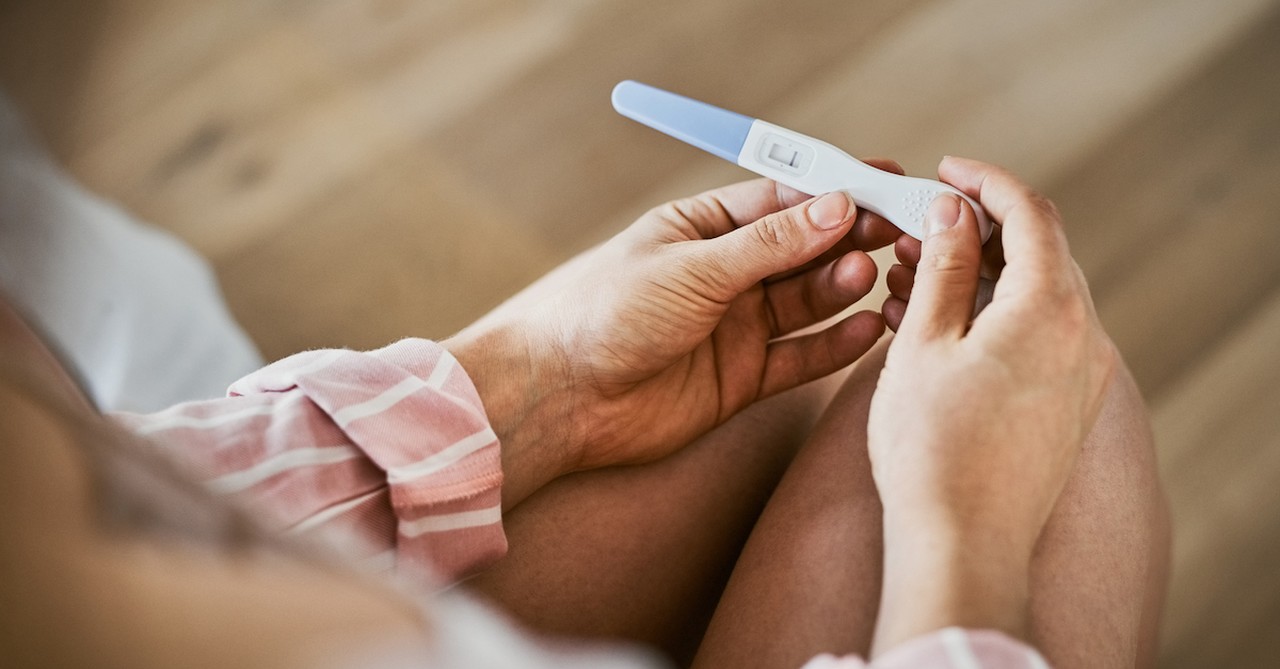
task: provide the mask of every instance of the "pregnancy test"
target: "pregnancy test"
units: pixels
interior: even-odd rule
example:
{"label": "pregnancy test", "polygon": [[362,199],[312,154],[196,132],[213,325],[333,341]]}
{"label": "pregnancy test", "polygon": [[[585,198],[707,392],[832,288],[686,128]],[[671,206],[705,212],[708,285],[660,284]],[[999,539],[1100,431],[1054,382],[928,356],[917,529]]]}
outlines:
{"label": "pregnancy test", "polygon": [[622,81],[612,91],[612,103],[618,113],[761,175],[811,195],[843,190],[850,194],[858,206],[880,215],[908,234],[918,239],[924,238],[924,215],[934,198],[946,193],[954,194],[968,201],[977,215],[983,242],[990,236],[991,222],[979,204],[952,186],[935,180],[897,175],[872,167],[830,144],[788,129],[634,81]]}

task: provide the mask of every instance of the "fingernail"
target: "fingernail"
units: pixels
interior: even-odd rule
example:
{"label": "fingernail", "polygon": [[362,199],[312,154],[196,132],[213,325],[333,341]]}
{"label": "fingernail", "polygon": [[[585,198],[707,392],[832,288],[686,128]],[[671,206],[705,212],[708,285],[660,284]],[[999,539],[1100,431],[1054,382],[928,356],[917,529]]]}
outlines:
{"label": "fingernail", "polygon": [[926,237],[952,227],[958,222],[961,205],[960,198],[948,193],[935,198],[927,211],[925,219]]}
{"label": "fingernail", "polygon": [[820,229],[831,229],[839,227],[848,217],[853,208],[851,198],[843,191],[836,191],[824,195],[809,205],[808,210],[808,215],[812,223]]}

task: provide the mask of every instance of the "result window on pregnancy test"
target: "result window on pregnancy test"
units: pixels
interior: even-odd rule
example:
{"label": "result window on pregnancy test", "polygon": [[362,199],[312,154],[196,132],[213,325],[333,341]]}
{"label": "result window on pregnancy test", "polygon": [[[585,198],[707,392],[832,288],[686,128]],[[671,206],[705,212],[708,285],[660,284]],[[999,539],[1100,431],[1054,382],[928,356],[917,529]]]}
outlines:
{"label": "result window on pregnancy test", "polygon": [[785,139],[777,135],[770,134],[764,138],[761,161],[781,169],[796,174],[803,174],[808,171],[812,158],[812,150],[797,143]]}

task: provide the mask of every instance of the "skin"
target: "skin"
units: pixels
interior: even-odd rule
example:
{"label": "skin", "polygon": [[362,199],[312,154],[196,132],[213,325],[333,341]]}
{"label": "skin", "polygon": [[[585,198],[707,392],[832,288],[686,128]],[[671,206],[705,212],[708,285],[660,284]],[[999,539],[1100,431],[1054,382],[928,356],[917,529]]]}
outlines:
{"label": "skin", "polygon": [[[1052,207],[1006,172],[978,162],[944,161],[941,176],[974,197],[1002,224],[1003,259],[982,252],[972,214],[953,198],[934,203],[926,244],[917,248],[876,217],[858,216],[847,198],[808,199],[764,181],[741,184],[657,208],[608,244],[564,271],[562,286],[542,286],[445,343],[472,375],[503,446],[504,501],[511,556],[470,584],[540,630],[650,640],[706,666],[793,666],[819,651],[883,652],[921,634],[949,625],[996,629],[1035,642],[1061,666],[1122,666],[1149,651],[1159,599],[1160,496],[1142,449],[1150,446],[1140,401],[1099,326]],[[169,568],[152,573],[135,559],[99,560],[130,542],[95,530],[82,500],[65,511],[53,499],[85,500],[86,477],[72,475],[64,485],[0,487],[23,540],[9,543],[14,564],[36,564],[50,540],[88,577],[68,588],[53,581],[12,596],[46,604],[52,621],[85,601],[78,593],[132,593],[126,600],[148,603],[120,620],[199,603],[207,621],[238,617],[252,623],[261,645],[225,644],[216,625],[182,626],[124,626],[131,666],[150,666],[148,648],[184,649],[197,642],[209,662],[259,667],[334,625],[402,644],[420,623],[387,593],[293,564],[206,560],[161,544],[137,544]],[[31,449],[1,451],[5,472],[47,467],[82,473],[64,425],[19,393],[0,397],[16,419],[3,427],[16,443],[43,443],[58,462],[13,461]],[[892,269],[884,317],[900,334],[871,350],[885,326],[877,313],[859,313],[816,333],[787,337],[867,294],[875,271],[864,251],[895,242],[901,265]],[[791,458],[828,391],[796,387],[849,365],[868,351],[793,463]],[[972,318],[979,274],[999,277],[990,307]],[[281,583],[261,617],[243,617],[261,588],[258,578]],[[94,657],[92,629],[57,648],[71,657]],[[761,614],[778,627],[761,634]]]}
{"label": "skin", "polygon": [[[1081,273],[1070,257],[1056,208],[1005,171],[979,163],[952,159],[942,163],[941,175],[978,199],[1001,224],[1005,263],[992,300],[976,319],[972,317],[982,259],[977,220],[968,204],[950,195],[938,199],[928,212],[928,229],[910,298],[871,402],[867,432],[872,471],[885,511],[885,571],[881,613],[873,653],[945,624],[992,628],[1026,639],[1030,565],[1036,542],[1072,471],[1085,437],[1094,424],[1116,366],[1117,354],[1099,323]],[[930,420],[914,420],[923,408]]]}
{"label": "skin", "polygon": [[[885,574],[884,511],[872,476],[867,447],[867,417],[890,340],[884,340],[858,362],[773,493],[742,552],[696,655],[695,667],[796,668],[818,652],[869,654],[881,605],[881,582]],[[1126,371],[1119,369],[1103,400],[1103,408],[1080,453],[1072,473],[1038,541],[1030,565],[1029,639],[1055,668],[1154,667],[1156,632],[1168,566],[1167,509],[1156,478],[1153,443],[1141,398]]]}
{"label": "skin", "polygon": [[[503,446],[504,506],[508,510],[551,481],[570,472],[653,462],[676,451],[757,401],[838,371],[866,352],[884,332],[883,320],[874,312],[860,312],[816,333],[788,336],[833,315],[866,294],[875,276],[875,265],[864,252],[891,243],[899,234],[878,217],[859,217],[851,199],[844,192],[809,199],[764,179],[715,190],[652,210],[585,261],[565,288],[506,316],[490,317],[443,343],[472,376]],[[512,379],[538,379],[535,384],[511,383]]]}
{"label": "skin", "polygon": [[[1163,500],[1155,482],[1144,408],[1126,372],[1112,380],[1115,360],[1110,344],[1097,325],[1085,287],[1067,253],[1056,215],[1046,201],[1002,171],[982,165],[1000,175],[985,190],[985,197],[992,198],[988,209],[1014,227],[1014,238],[1009,246],[1018,257],[998,293],[996,310],[983,317],[991,325],[972,336],[968,331],[970,308],[945,310],[949,304],[972,304],[978,276],[1002,276],[1002,254],[978,249],[971,211],[954,228],[969,235],[960,241],[971,246],[968,256],[956,253],[957,245],[942,246],[946,232],[935,245],[942,260],[977,258],[968,274],[961,277],[958,297],[939,297],[933,304],[943,308],[936,322],[928,321],[919,331],[930,333],[929,338],[908,328],[904,344],[895,344],[902,360],[921,353],[927,341],[934,359],[932,370],[947,370],[953,377],[934,381],[942,386],[964,376],[967,393],[981,392],[987,380],[973,369],[992,365],[1003,356],[1019,364],[1038,364],[1037,355],[1064,366],[1048,376],[1066,378],[1068,382],[1049,390],[1034,385],[1044,372],[1029,370],[1023,378],[1010,381],[1000,392],[1018,391],[1032,397],[1048,392],[1038,406],[1046,412],[1020,424],[1044,425],[1049,419],[1058,420],[1066,439],[1053,442],[1048,453],[1062,456],[1048,459],[1038,481],[1074,474],[1074,496],[1065,500],[1054,524],[1043,533],[1051,538],[1042,544],[1036,544],[1051,509],[1057,508],[1057,495],[1066,479],[1051,481],[1052,485],[1025,484],[1037,493],[1046,490],[1052,494],[1029,508],[1026,517],[996,528],[995,520],[965,506],[987,499],[972,495],[967,486],[992,485],[982,478],[997,472],[980,466],[947,497],[924,498],[894,497],[890,509],[905,509],[901,518],[885,515],[883,522],[890,527],[922,528],[920,532],[900,532],[886,545],[880,535],[881,507],[868,467],[850,463],[851,473],[834,477],[857,492],[856,497],[869,500],[845,505],[841,512],[850,517],[864,519],[850,536],[859,538],[854,542],[837,542],[845,553],[862,554],[865,558],[844,579],[813,563],[807,574],[823,583],[816,592],[848,592],[850,596],[836,607],[868,611],[838,644],[806,646],[799,651],[799,660],[823,648],[845,648],[866,653],[876,612],[875,604],[881,578],[892,579],[886,591],[883,640],[877,648],[885,648],[919,631],[920,623],[903,623],[901,631],[895,631],[894,601],[915,601],[922,583],[934,588],[952,609],[933,616],[928,624],[942,626],[941,621],[1001,629],[1025,638],[1029,636],[1027,616],[1031,551],[1038,550],[1037,599],[1046,603],[1037,606],[1031,639],[1052,649],[1051,658],[1065,662],[1080,652],[1071,632],[1091,633],[1094,639],[1105,638],[1077,666],[1115,659],[1115,667],[1133,663],[1138,656],[1149,658],[1163,585],[1159,556],[1167,551],[1167,538],[1160,533],[1164,522]],[[655,604],[629,620],[616,620],[601,626],[599,618],[609,619],[609,601],[635,601],[627,595],[646,584],[653,593],[653,577],[628,580],[627,575],[637,575],[625,566],[636,547],[624,544],[628,550],[614,552],[608,548],[618,542],[615,527],[635,528],[647,538],[655,535],[644,531],[646,518],[656,518],[655,525],[681,549],[656,550],[653,554],[641,552],[636,561],[663,564],[663,573],[681,570],[696,557],[699,533],[679,524],[663,525],[667,507],[653,501],[665,499],[660,493],[644,497],[647,506],[630,511],[618,502],[645,490],[661,490],[662,481],[706,481],[709,477],[735,479],[735,471],[695,464],[701,462],[723,462],[712,456],[697,456],[701,452],[729,448],[718,444],[719,431],[715,431],[680,454],[651,466],[608,470],[597,476],[586,473],[560,479],[543,494],[534,495],[532,507],[516,508],[511,517],[513,562],[501,564],[473,585],[511,608],[530,625],[553,632],[637,638],[673,649],[678,658],[688,643],[672,642],[672,636],[653,632],[655,619],[684,620],[679,613],[690,607]],[[855,375],[862,387],[843,392],[841,396],[862,398],[858,401],[837,401],[823,422],[845,424],[854,430],[866,425],[867,404],[880,369],[878,359],[861,363],[873,371]],[[886,315],[894,326],[901,322],[922,250],[903,237],[897,244],[903,264],[890,270],[895,296],[884,306]],[[788,472],[787,478],[807,477],[804,486],[813,487],[816,479],[833,479],[832,473],[841,471],[839,455],[828,453],[818,466],[800,464],[810,461],[803,456]],[[914,550],[922,542],[934,542],[947,536],[946,551],[959,551],[959,546],[983,546],[985,553],[966,548],[959,556],[948,553],[936,564],[917,564],[909,559],[926,552]],[[1113,598],[1095,596],[1060,580],[1063,573],[1078,573],[1097,582],[1112,583]],[[779,639],[803,637],[805,628],[820,629],[823,623],[815,616],[795,616],[804,622],[777,636],[767,636],[773,649],[790,645]],[[881,421],[880,426],[918,424],[920,388],[909,385],[895,391],[896,396],[908,398],[911,420]],[[1062,396],[1086,386],[1092,388],[1089,402],[1075,413],[1059,412]],[[1073,604],[1108,609],[1115,615],[1091,615],[1092,620],[1107,620],[1106,626],[1090,625],[1084,616],[1068,614]],[[995,393],[987,416],[1024,410],[1009,408],[1021,400]],[[1034,333],[1010,329],[1018,334],[1001,339],[985,336],[1019,321],[1041,325]],[[966,174],[955,172],[957,165],[974,168],[979,164],[950,160],[943,164],[943,178],[954,177],[957,185],[965,186]],[[922,369],[899,365],[880,378],[891,384],[894,378],[921,378]],[[1090,434],[1094,453],[1080,468],[1074,467],[1074,458],[1086,433]],[[1020,231],[1031,225],[1042,229],[1027,255],[1021,252]],[[1136,471],[1140,478],[1120,483],[1138,494],[1124,494],[1109,471]],[[1076,337],[1062,342],[1084,352],[1073,356],[1045,355],[1059,345],[1055,337]],[[864,565],[879,565],[885,551],[893,551],[891,563],[903,567],[881,575],[876,567],[868,572]],[[999,472],[1011,481],[1022,474],[1014,470],[1023,465],[1015,457]],[[769,611],[790,611],[783,598],[763,598]],[[542,588],[528,584],[551,573],[564,575],[552,580],[556,587]],[[969,369],[939,364],[961,354],[968,355]],[[1027,437],[1015,431],[998,435],[995,443],[1008,444]],[[1105,400],[1109,408],[1106,423],[1089,430]],[[934,327],[962,343],[949,342],[957,348],[944,351],[941,336],[932,334]],[[1096,568],[1098,564],[1113,559],[1125,561],[1126,570]],[[932,484],[950,484],[953,473],[933,472]],[[716,627],[713,622],[711,635],[703,645],[698,658],[709,657]],[[920,435],[900,436],[885,428],[879,444],[899,438],[914,439]],[[936,324],[963,316],[964,325],[947,330]],[[976,184],[967,184],[967,192],[981,199],[983,178]],[[766,518],[779,506],[786,508],[789,503],[777,503],[781,491],[769,502]],[[1032,334],[1043,338],[1013,351],[997,346],[1028,343]],[[886,453],[879,457],[885,471],[892,472],[894,460]],[[1091,360],[1092,373],[1066,374]],[[994,462],[1010,457],[1009,451],[994,451],[989,457]],[[962,394],[949,405],[969,410]],[[1087,316],[1074,331],[1070,322],[1080,317],[1079,309]],[[751,569],[738,562],[733,579]],[[944,509],[949,514],[927,515],[921,509]],[[603,588],[595,573],[610,571]],[[944,578],[920,578],[920,574],[950,573]],[[1037,212],[1037,217],[1018,218],[1018,211]],[[992,533],[978,542],[976,535],[984,527]],[[918,306],[913,313],[931,313],[928,300],[923,308]],[[1056,264],[1023,262],[1047,257]],[[768,583],[754,582],[756,592],[767,590]],[[1024,457],[1038,465],[1043,453]],[[925,609],[907,608],[906,614],[924,614]],[[798,513],[788,519],[792,525],[806,516]],[[859,448],[858,439],[845,439],[844,444]],[[886,414],[903,411],[889,402]],[[974,528],[960,524],[964,519],[976,519]],[[716,618],[733,605],[722,602]],[[998,509],[1008,505],[1000,499],[989,504]],[[787,575],[789,584],[804,576],[793,573]],[[742,647],[744,635],[736,635],[732,642]],[[959,207],[957,200],[943,201],[937,204]],[[559,518],[559,524],[542,522],[545,517]],[[578,618],[564,611],[589,611]],[[858,588],[840,588],[838,584],[858,583]],[[738,430],[732,438],[743,439],[747,433]],[[1043,293],[1066,286],[1062,294]],[[749,658],[758,663],[763,655],[753,653]],[[847,640],[862,635],[867,643]],[[575,589],[575,585],[585,582],[594,586]],[[672,561],[673,553],[690,559]],[[843,619],[826,612],[826,620]],[[566,535],[566,521],[575,530]],[[1088,498],[1106,502],[1089,505]],[[960,610],[957,601],[972,608]],[[688,506],[677,505],[687,516]],[[612,500],[599,505],[592,504],[597,500]],[[983,355],[996,356],[983,363]],[[947,588],[967,588],[955,593]],[[651,630],[632,635],[635,629]],[[1063,451],[1062,443],[1074,446]],[[750,549],[741,560],[751,558]],[[928,398],[939,403],[946,398]],[[1029,359],[1017,360],[1017,353]],[[954,430],[946,431],[955,440]],[[893,588],[907,589],[899,594]]]}
{"label": "skin", "polygon": [[[648,283],[655,269],[676,261],[686,268],[633,305],[637,310],[680,295],[682,281],[701,280],[703,288],[677,315],[701,320],[704,337],[689,339],[687,332],[674,332],[691,350],[672,349],[653,367],[647,350],[637,350],[610,368],[595,370],[614,374],[588,386],[601,401],[587,406],[622,414],[679,384],[691,388],[675,415],[691,417],[673,427],[675,436],[630,443],[590,440],[609,447],[608,456],[630,462],[659,459],[755,400],[835,370],[857,355],[844,349],[869,347],[884,329],[877,316],[864,314],[813,337],[770,346],[769,338],[820,319],[864,294],[874,277],[874,268],[861,250],[892,243],[892,229],[881,220],[858,215],[843,197],[823,215],[808,198],[759,180],[708,198],[693,198],[655,211],[631,235],[608,248],[619,256],[587,269],[605,275],[609,262],[637,263],[648,256],[649,275],[637,271],[631,285]],[[66,485],[4,486],[6,506],[22,524],[6,544],[13,564],[37,565],[54,540],[67,561],[102,566],[84,581],[47,581],[5,599],[20,610],[29,596],[46,603],[47,616],[28,617],[33,624],[64,618],[66,610],[96,592],[129,592],[131,600],[155,603],[138,609],[137,617],[179,601],[206,620],[236,617],[255,626],[261,646],[230,643],[217,627],[202,626],[202,656],[214,664],[231,659],[238,666],[257,666],[281,648],[336,624],[325,612],[340,612],[355,637],[385,629],[392,638],[422,623],[400,602],[382,592],[343,594],[342,577],[315,576],[289,563],[259,567],[244,559],[193,559],[169,546],[96,531],[89,503],[73,505],[74,523],[53,515],[59,499],[87,500],[90,488],[86,470],[57,415],[47,416],[20,395],[5,395],[8,443],[44,443],[44,450],[4,449],[4,470],[15,474],[49,467],[68,474]],[[547,384],[548,393],[529,404],[516,397],[514,412],[505,411],[502,365],[514,361],[523,372],[539,359],[491,346],[494,332],[509,334],[529,327],[504,321],[497,329],[478,328],[450,342],[485,392],[486,404],[504,440],[507,503],[512,507],[547,480],[576,469],[605,466],[611,461],[580,449],[586,440],[538,422],[548,417],[560,422],[566,408],[580,408],[580,398],[559,406],[564,387],[583,383],[577,375]],[[739,277],[700,275],[696,268],[711,258],[673,252],[684,235],[702,234],[680,212],[691,206],[696,225],[714,225],[723,242],[698,253],[759,254],[754,270],[768,275],[773,267],[786,267],[768,286]],[[192,644],[186,628],[167,626],[137,628],[126,625],[119,638],[138,642],[129,666],[146,666],[147,649],[159,643],[178,652]],[[750,429],[758,440],[807,431],[813,410],[793,411],[790,422],[766,406],[756,424],[739,419],[739,429]],[[729,477],[740,491],[756,487],[766,495],[791,455],[777,439],[774,451],[746,466],[756,477]],[[97,654],[90,630],[66,627],[61,650],[77,658]],[[137,546],[171,567],[152,573],[144,559],[103,560],[124,543]],[[561,332],[575,337],[534,343],[558,348],[606,343],[583,339],[597,324],[585,323]],[[252,607],[259,577],[282,582],[272,591],[277,608]],[[763,224],[777,236],[759,237],[756,226],[729,234],[768,213],[777,214]],[[809,364],[817,347],[846,351],[815,367]],[[721,375],[728,367],[705,364],[707,358],[744,366],[750,375]],[[725,519],[745,537],[752,512]],[[812,226],[815,219],[827,225],[818,241],[794,226]],[[39,637],[8,640],[41,654]],[[788,405],[821,404],[822,395],[795,396]],[[538,449],[537,433],[549,438],[542,443],[571,445],[573,449]],[[11,348],[16,360],[36,359],[31,350]],[[57,386],[66,376],[51,370],[42,381]],[[589,436],[607,431],[603,422],[587,422]],[[495,355],[479,363],[470,344]],[[595,299],[581,294],[557,298],[566,302]],[[244,616],[245,609],[261,610],[266,619]],[[679,403],[652,404],[667,412]],[[37,461],[13,460],[18,456],[40,455]],[[134,620],[134,613],[121,612],[119,621]],[[272,619],[297,621],[287,626],[270,623]],[[799,243],[775,249],[780,239]],[[798,253],[805,263],[787,264]]]}

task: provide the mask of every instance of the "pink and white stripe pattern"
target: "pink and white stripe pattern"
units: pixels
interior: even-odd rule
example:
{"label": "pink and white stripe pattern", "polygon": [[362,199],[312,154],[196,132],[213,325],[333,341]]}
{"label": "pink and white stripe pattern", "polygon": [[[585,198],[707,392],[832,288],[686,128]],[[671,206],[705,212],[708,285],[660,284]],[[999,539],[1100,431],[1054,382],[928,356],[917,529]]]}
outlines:
{"label": "pink and white stripe pattern", "polygon": [[155,414],[116,414],[112,418],[149,439],[216,493],[239,496],[252,508],[264,511],[270,524],[287,533],[319,531],[347,546],[351,555],[373,569],[392,568],[412,578],[455,581],[500,558],[507,550],[501,515],[501,474],[499,445],[470,379],[444,347],[426,340],[406,339],[376,351],[318,350],[291,356],[257,371],[231,385],[227,398],[182,404]]}

